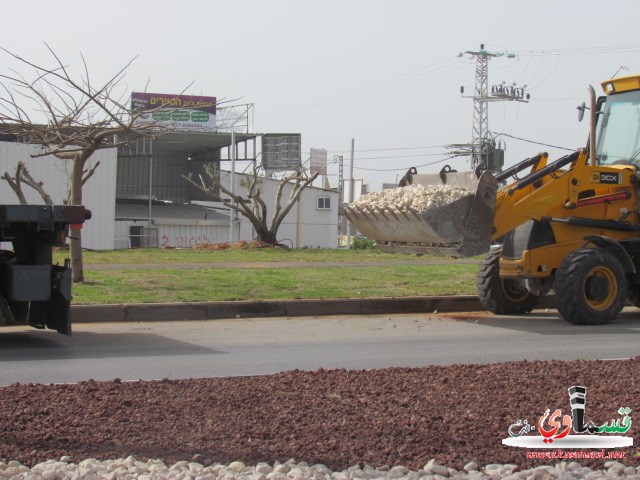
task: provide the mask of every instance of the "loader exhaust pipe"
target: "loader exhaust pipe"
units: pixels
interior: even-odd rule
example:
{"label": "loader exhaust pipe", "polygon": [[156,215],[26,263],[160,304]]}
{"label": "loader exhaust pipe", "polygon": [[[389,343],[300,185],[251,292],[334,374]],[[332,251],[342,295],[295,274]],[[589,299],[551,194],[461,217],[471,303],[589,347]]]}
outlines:
{"label": "loader exhaust pipe", "polygon": [[595,138],[596,132],[596,95],[593,86],[589,85],[588,88],[590,99],[590,123],[589,146],[589,150],[590,166],[596,166],[597,162],[596,153],[596,142]]}

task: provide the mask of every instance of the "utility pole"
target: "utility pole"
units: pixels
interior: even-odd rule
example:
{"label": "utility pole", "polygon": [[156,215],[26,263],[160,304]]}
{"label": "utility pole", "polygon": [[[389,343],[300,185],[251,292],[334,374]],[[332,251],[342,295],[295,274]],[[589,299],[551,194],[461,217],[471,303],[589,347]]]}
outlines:
{"label": "utility pole", "polygon": [[[349,204],[353,203],[354,199],[354,181],[353,177],[354,161],[354,145],[355,141],[353,138],[351,141],[350,172],[349,197]],[[350,250],[351,244],[351,223],[349,220],[347,223],[347,240],[346,238],[347,243],[346,248]]]}
{"label": "utility pole", "polygon": [[[229,190],[233,195],[235,192],[235,172],[236,152],[235,133],[233,130],[231,133],[231,147],[230,145],[231,161],[230,186]],[[235,216],[235,212],[230,207],[229,212],[229,241],[231,244],[234,240]],[[234,202],[233,198],[230,198],[230,202]]]}
{"label": "utility pole", "polygon": [[339,239],[338,246],[341,246],[343,220],[342,209],[344,202],[344,188],[343,165],[343,155],[334,155],[333,160],[333,164],[338,163],[339,168],[338,179],[338,237]]}
{"label": "utility pole", "polygon": [[479,50],[460,53],[458,57],[462,57],[466,54],[476,59],[474,96],[464,96],[464,86],[459,87],[463,98],[473,98],[473,123],[471,144],[454,144],[447,147],[458,149],[452,153],[462,156],[470,156],[469,164],[471,171],[483,164],[485,169],[498,170],[496,163],[492,157],[493,143],[489,136],[488,103],[498,101],[511,101],[528,102],[530,97],[525,91],[526,85],[518,87],[514,84],[508,87],[503,81],[501,85],[493,85],[489,94],[488,71],[489,59],[504,56],[508,58],[516,58],[514,53],[493,53],[486,50],[482,43]]}
{"label": "utility pole", "polygon": [[338,183],[339,203],[343,203],[344,195],[344,172],[343,155],[334,155],[334,163],[338,162],[339,168],[338,179]]}

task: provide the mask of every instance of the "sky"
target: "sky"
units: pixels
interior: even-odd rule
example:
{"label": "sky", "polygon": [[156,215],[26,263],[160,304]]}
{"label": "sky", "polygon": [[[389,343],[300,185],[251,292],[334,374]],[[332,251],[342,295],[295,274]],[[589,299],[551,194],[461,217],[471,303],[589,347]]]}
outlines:
{"label": "sky", "polygon": [[[373,192],[384,183],[395,183],[411,165],[421,173],[438,172],[445,164],[462,171],[468,167],[467,157],[451,158],[447,145],[472,141],[473,100],[461,97],[460,86],[473,93],[476,60],[460,52],[478,50],[482,43],[489,52],[515,54],[515,58],[499,57],[489,61],[489,84],[523,85],[531,96],[530,102],[495,102],[489,106],[489,130],[506,145],[505,167],[545,150],[555,159],[566,151],[530,141],[572,149],[586,145],[588,122],[578,123],[576,106],[587,99],[587,85],[592,84],[600,94],[600,82],[617,75],[640,74],[640,39],[637,33],[640,4],[637,0],[611,0],[606,4],[590,0],[536,1],[335,0],[249,0],[183,1],[150,0],[95,2],[26,0],[9,4],[0,20],[0,46],[40,65],[54,64],[45,42],[72,69],[80,69],[83,55],[94,81],[106,80],[133,58],[122,87],[132,91],[178,94],[206,95],[254,105],[253,132],[302,133],[303,161],[308,160],[311,147],[327,149],[330,185],[336,186],[338,168],[333,159],[342,154],[348,176],[351,139],[355,139],[354,178],[363,180]],[[3,73],[16,64],[4,53],[0,67]]]}

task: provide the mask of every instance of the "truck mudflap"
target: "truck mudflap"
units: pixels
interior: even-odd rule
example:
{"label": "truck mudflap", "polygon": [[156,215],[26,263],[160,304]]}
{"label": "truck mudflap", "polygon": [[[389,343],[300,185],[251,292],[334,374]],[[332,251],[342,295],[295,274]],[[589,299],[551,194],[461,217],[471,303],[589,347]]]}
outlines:
{"label": "truck mudflap", "polygon": [[498,184],[494,176],[488,171],[481,175],[475,192],[448,204],[421,212],[411,209],[407,211],[374,209],[365,207],[348,206],[342,211],[346,217],[362,234],[375,241],[380,250],[388,252],[423,254],[427,253],[439,256],[469,257],[485,253],[489,250],[493,227],[493,222]]}
{"label": "truck mudflap", "polygon": [[[36,267],[48,267],[47,292],[30,296],[26,294],[27,283],[11,277],[11,288],[3,288],[0,292],[0,309],[1,319],[0,324],[7,325],[29,325],[37,329],[42,329],[46,328],[55,330],[59,333],[69,336],[71,335],[71,325],[69,314],[71,299],[71,270],[67,261],[63,266],[55,265],[41,265]],[[25,277],[21,273],[16,278]]]}

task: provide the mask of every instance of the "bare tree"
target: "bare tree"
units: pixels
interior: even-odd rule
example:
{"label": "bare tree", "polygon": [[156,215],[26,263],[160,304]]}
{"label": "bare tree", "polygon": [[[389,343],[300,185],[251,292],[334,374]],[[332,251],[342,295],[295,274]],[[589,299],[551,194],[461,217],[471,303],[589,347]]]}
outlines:
{"label": "bare tree", "polygon": [[[274,209],[269,223],[268,213],[269,209],[265,201],[262,197],[261,183],[265,177],[259,177],[257,168],[254,163],[253,173],[250,177],[247,184],[247,195],[248,201],[240,195],[233,193],[221,184],[216,164],[210,164],[204,167],[208,180],[200,174],[196,182],[192,173],[182,177],[193,185],[213,198],[221,201],[224,205],[248,219],[254,226],[256,233],[256,240],[273,245],[279,244],[277,237],[278,229],[284,219],[298,200],[303,190],[311,184],[318,176],[318,172],[310,176],[304,172],[298,171],[287,176],[281,180],[277,188],[274,204]],[[292,188],[285,206],[282,205],[283,190],[288,185]],[[218,195],[219,191],[231,198],[223,198]]]}
{"label": "bare tree", "polygon": [[6,180],[18,198],[21,205],[26,205],[27,201],[21,186],[24,184],[37,191],[46,205],[53,205],[53,201],[44,188],[44,183],[41,181],[36,181],[29,172],[24,162],[20,161],[16,167],[15,177],[11,177],[10,172],[5,172],[0,178]]}
{"label": "bare tree", "polygon": [[[153,136],[166,129],[152,123],[136,122],[144,112],[132,112],[128,105],[128,93],[122,84],[126,70],[136,58],[131,60],[107,80],[96,85],[90,77],[87,63],[81,54],[83,72],[76,77],[47,44],[54,66],[44,67],[31,62],[1,47],[3,51],[24,67],[32,69],[32,75],[28,78],[13,70],[8,74],[0,74],[0,122],[3,132],[16,135],[21,141],[40,145],[43,151],[31,157],[43,157],[49,155],[71,162],[68,203],[72,205],[81,205],[83,201],[83,185],[93,174],[97,165],[87,170],[87,162],[95,151],[106,148],[112,148],[142,136]],[[82,257],[81,229],[72,228],[70,236],[70,255],[74,282],[84,281]],[[25,172],[17,170],[13,183],[21,176]],[[6,173],[3,177],[11,185],[10,176]]]}

